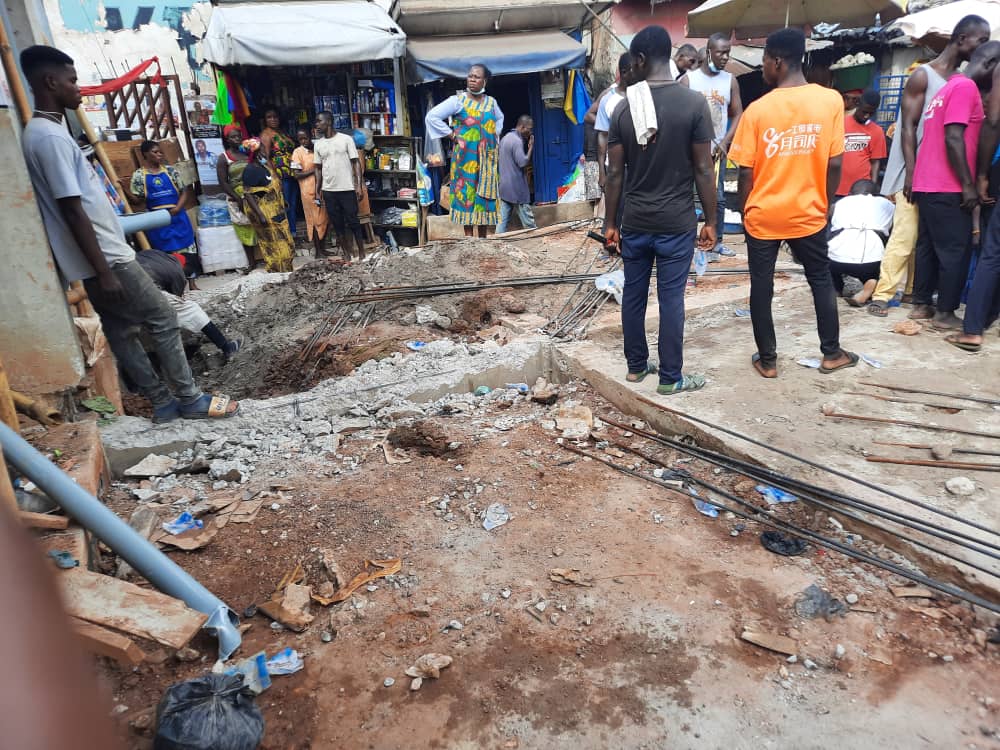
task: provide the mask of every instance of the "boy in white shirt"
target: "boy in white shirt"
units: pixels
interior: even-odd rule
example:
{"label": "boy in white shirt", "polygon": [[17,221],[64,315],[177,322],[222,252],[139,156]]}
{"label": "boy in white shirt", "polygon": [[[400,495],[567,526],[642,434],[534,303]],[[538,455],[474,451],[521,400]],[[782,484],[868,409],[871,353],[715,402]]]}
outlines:
{"label": "boy in white shirt", "polygon": [[868,302],[878,282],[882,258],[885,250],[885,240],[891,230],[895,207],[892,202],[878,194],[875,184],[870,180],[863,179],[853,183],[849,194],[836,203],[830,225],[829,254],[829,264],[834,286],[838,295],[843,295],[844,276],[851,276],[863,282],[863,290],[845,299],[851,306],[860,307]]}

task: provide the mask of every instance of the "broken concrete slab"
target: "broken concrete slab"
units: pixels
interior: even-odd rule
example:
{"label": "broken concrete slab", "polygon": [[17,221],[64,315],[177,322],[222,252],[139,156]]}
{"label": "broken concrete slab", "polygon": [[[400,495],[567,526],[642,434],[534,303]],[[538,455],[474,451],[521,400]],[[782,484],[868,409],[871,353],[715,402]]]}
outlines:
{"label": "broken concrete slab", "polygon": [[184,602],[156,591],[107,576],[89,572],[79,567],[59,572],[56,576],[65,610],[71,616],[109,628],[154,641],[177,649],[186,645],[206,622],[207,616],[188,607]]}
{"label": "broken concrete slab", "polygon": [[123,472],[123,476],[129,478],[145,478],[166,476],[172,473],[177,465],[177,461],[169,456],[157,454],[149,454],[140,461],[127,469]]}
{"label": "broken concrete slab", "polygon": [[100,433],[106,455],[114,476],[121,477],[127,468],[134,465],[150,454],[166,454],[183,451],[192,447],[199,441],[202,430],[187,420],[178,420],[165,424],[155,425],[146,418],[123,416],[117,418],[110,424],[102,428]]}

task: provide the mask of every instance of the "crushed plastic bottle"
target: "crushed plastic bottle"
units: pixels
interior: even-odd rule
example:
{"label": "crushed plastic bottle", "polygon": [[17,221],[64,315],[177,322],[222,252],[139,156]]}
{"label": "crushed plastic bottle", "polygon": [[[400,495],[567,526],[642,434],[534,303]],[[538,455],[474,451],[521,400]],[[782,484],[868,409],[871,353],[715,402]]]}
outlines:
{"label": "crushed plastic bottle", "polygon": [[292,674],[303,669],[304,663],[299,653],[290,647],[285,648],[267,660],[266,665],[268,674],[272,676]]}
{"label": "crushed plastic bottle", "polygon": [[817,358],[803,358],[796,361],[798,365],[814,369],[818,369],[821,365],[821,361]]}
{"label": "crushed plastic bottle", "polygon": [[694,268],[696,276],[699,277],[703,276],[707,269],[709,261],[706,251],[700,249],[696,249],[694,255]]}
{"label": "crushed plastic bottle", "polygon": [[688,490],[692,497],[693,504],[697,511],[711,518],[717,518],[719,514],[719,509],[710,503],[702,499],[695,488],[689,486]]}
{"label": "crushed plastic bottle", "polygon": [[177,535],[189,530],[203,528],[204,524],[201,520],[195,519],[190,512],[185,511],[178,516],[175,520],[163,523],[162,528],[171,535]]}
{"label": "crushed plastic bottle", "polygon": [[530,390],[529,386],[525,383],[506,383],[505,386],[507,389],[511,389],[516,390],[521,394],[527,394]]}
{"label": "crushed plastic bottle", "polygon": [[767,485],[756,485],[755,490],[764,497],[767,502],[772,505],[782,503],[787,503],[796,502],[798,498],[794,495],[775,487]]}
{"label": "crushed plastic bottle", "polygon": [[859,355],[861,360],[870,366],[877,369],[881,369],[883,365],[881,361],[875,359],[863,353]]}
{"label": "crushed plastic bottle", "polygon": [[487,508],[483,523],[483,528],[489,531],[499,527],[505,524],[509,521],[511,516],[507,507],[500,503],[493,503]]}

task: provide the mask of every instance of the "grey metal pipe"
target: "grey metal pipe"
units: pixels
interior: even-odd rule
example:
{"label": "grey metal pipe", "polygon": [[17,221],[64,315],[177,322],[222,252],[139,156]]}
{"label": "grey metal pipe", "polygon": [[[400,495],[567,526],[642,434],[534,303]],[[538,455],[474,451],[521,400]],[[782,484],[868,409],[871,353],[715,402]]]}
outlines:
{"label": "grey metal pipe", "polygon": [[230,608],[102,503],[74,482],[63,472],[5,424],[0,421],[0,442],[6,459],[40,488],[82,526],[90,531],[161,591],[183,601],[192,608],[210,616],[204,628],[213,630],[218,639],[220,659],[226,660],[241,644],[238,617]]}
{"label": "grey metal pipe", "polygon": [[156,210],[119,216],[119,221],[125,234],[128,235],[151,229],[161,228],[167,226],[171,223],[171,217],[168,209],[156,209]]}

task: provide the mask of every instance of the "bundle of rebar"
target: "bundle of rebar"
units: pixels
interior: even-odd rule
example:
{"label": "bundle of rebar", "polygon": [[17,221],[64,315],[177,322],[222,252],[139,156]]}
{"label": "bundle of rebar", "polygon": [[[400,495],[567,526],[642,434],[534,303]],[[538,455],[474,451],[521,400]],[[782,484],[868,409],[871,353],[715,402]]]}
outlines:
{"label": "bundle of rebar", "polygon": [[[992,540],[999,536],[996,531],[950,513],[883,488],[877,489],[956,523],[950,527],[808,483],[775,471],[630,425],[621,424],[608,417],[601,417],[606,424],[719,467],[788,492],[812,506],[852,519],[920,548],[990,576],[999,577],[997,572],[960,553],[973,553],[994,561],[1000,559],[1000,546]],[[935,590],[1000,613],[1000,604],[950,584],[919,573],[846,543],[783,519],[713,483],[674,468],[685,484],[697,486],[714,494],[705,501],[719,509],[808,540],[820,546],[873,565]],[[679,488],[627,466],[620,465],[605,457],[565,443],[566,449],[595,459],[622,473],[654,483],[665,489],[691,496],[691,490]],[[612,439],[615,447],[631,452],[649,463],[670,468],[666,464],[631,445]],[[964,531],[963,527],[985,533],[974,536]],[[915,537],[912,532],[923,535],[924,539]],[[860,484],[874,486],[855,478]],[[835,470],[829,469],[830,473],[841,475]]]}
{"label": "bundle of rebar", "polygon": [[469,293],[489,289],[509,287],[523,287],[574,282],[595,279],[598,274],[572,274],[570,275],[553,275],[499,279],[491,281],[462,281],[444,282],[422,285],[379,287],[361,291],[341,298],[340,302],[345,303],[394,301],[441,295]]}

